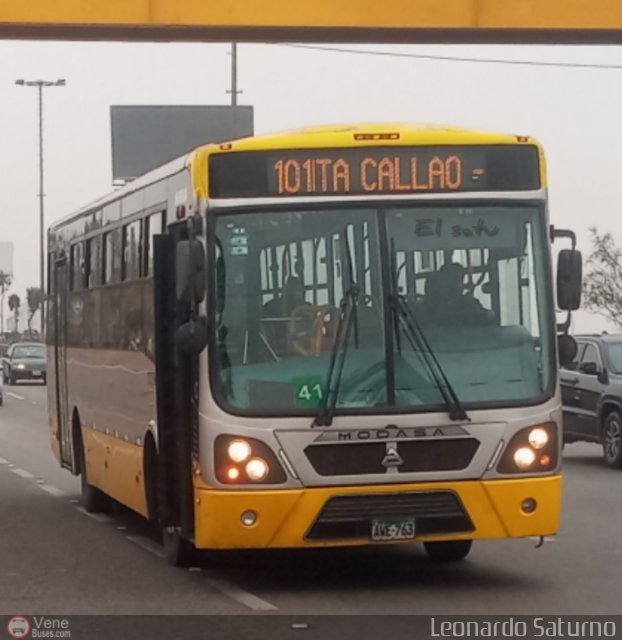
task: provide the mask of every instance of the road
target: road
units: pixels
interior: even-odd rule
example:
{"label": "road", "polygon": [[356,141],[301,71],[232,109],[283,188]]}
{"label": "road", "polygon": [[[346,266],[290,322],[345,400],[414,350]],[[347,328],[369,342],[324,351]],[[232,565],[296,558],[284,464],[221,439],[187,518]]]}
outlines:
{"label": "road", "polygon": [[478,541],[468,559],[454,566],[432,565],[418,545],[345,550],[320,550],[207,554],[198,566],[183,570],[171,568],[163,561],[154,531],[135,515],[121,510],[109,515],[88,516],[79,506],[79,480],[59,468],[49,448],[45,387],[26,385],[5,388],[5,404],[0,409],[0,536],[0,615],[29,611],[62,614],[289,614],[297,617],[318,614],[507,614],[518,615],[615,614],[621,612],[619,587],[622,564],[622,473],[610,470],[603,464],[599,446],[572,444],[565,452],[565,500],[561,533],[538,550],[534,540]]}

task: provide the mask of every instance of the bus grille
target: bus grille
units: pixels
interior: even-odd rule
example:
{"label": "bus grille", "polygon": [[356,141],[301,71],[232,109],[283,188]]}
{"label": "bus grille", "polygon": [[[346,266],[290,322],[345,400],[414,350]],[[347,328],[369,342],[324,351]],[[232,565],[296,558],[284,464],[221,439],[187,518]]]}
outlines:
{"label": "bus grille", "polygon": [[373,520],[414,518],[417,535],[461,533],[470,532],[475,529],[458,496],[450,491],[432,491],[430,492],[417,492],[367,495],[337,496],[328,500],[306,536],[308,540],[359,538],[370,539]]}
{"label": "bus grille", "polygon": [[[396,467],[399,473],[429,472],[436,471],[457,471],[468,467],[479,446],[479,441],[472,438],[449,439],[436,440],[406,441],[393,443],[393,447],[398,453],[402,462]],[[311,445],[305,448],[305,455],[317,473],[322,476],[334,476],[368,474],[385,474],[387,469],[382,463],[387,452],[386,442],[373,442],[371,443],[348,443]]]}

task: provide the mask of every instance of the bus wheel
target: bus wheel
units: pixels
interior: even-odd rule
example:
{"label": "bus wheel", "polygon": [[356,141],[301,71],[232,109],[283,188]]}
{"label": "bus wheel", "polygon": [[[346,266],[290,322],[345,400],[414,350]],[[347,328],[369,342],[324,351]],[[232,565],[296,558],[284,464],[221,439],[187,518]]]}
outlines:
{"label": "bus wheel", "polygon": [[162,528],[162,542],[165,558],[168,564],[178,567],[186,567],[192,565],[197,558],[197,551],[193,543],[182,537],[179,528],[170,526]]}
{"label": "bus wheel", "polygon": [[455,562],[464,559],[470,552],[472,545],[472,540],[461,540],[457,541],[424,542],[424,548],[429,558],[438,562]]}
{"label": "bus wheel", "polygon": [[98,489],[88,483],[87,470],[83,443],[79,442],[80,452],[80,465],[81,487],[81,501],[84,508],[88,513],[95,513],[108,512],[110,505],[110,500],[108,496]]}

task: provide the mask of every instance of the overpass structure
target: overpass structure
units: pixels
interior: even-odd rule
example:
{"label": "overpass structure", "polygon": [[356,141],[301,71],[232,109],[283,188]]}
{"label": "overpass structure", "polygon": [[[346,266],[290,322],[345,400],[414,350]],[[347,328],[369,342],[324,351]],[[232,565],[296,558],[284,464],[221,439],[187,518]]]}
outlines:
{"label": "overpass structure", "polygon": [[0,38],[9,39],[181,41],[295,42],[472,43],[622,44],[622,2],[618,0],[102,0],[1,0],[0,5]]}

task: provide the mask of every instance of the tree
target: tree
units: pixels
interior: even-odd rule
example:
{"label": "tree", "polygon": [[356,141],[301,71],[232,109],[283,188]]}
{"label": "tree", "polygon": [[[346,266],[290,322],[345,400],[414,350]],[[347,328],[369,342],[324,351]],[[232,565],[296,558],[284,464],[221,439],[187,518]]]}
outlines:
{"label": "tree", "polygon": [[4,331],[4,299],[5,293],[11,285],[12,279],[10,274],[7,274],[0,270],[0,331],[3,335]]}
{"label": "tree", "polygon": [[592,247],[591,252],[586,263],[587,270],[584,277],[583,295],[585,308],[605,317],[617,326],[622,328],[622,249],[618,248],[610,233],[599,234],[596,227],[590,227]]}
{"label": "tree", "polygon": [[8,303],[9,309],[13,312],[14,316],[14,331],[18,332],[19,311],[21,304],[20,297],[16,294],[12,294],[9,296]]}
{"label": "tree", "polygon": [[27,289],[27,303],[29,311],[29,316],[27,320],[28,330],[31,340],[32,338],[31,322],[35,314],[42,306],[44,299],[44,293],[39,287],[31,287]]}

